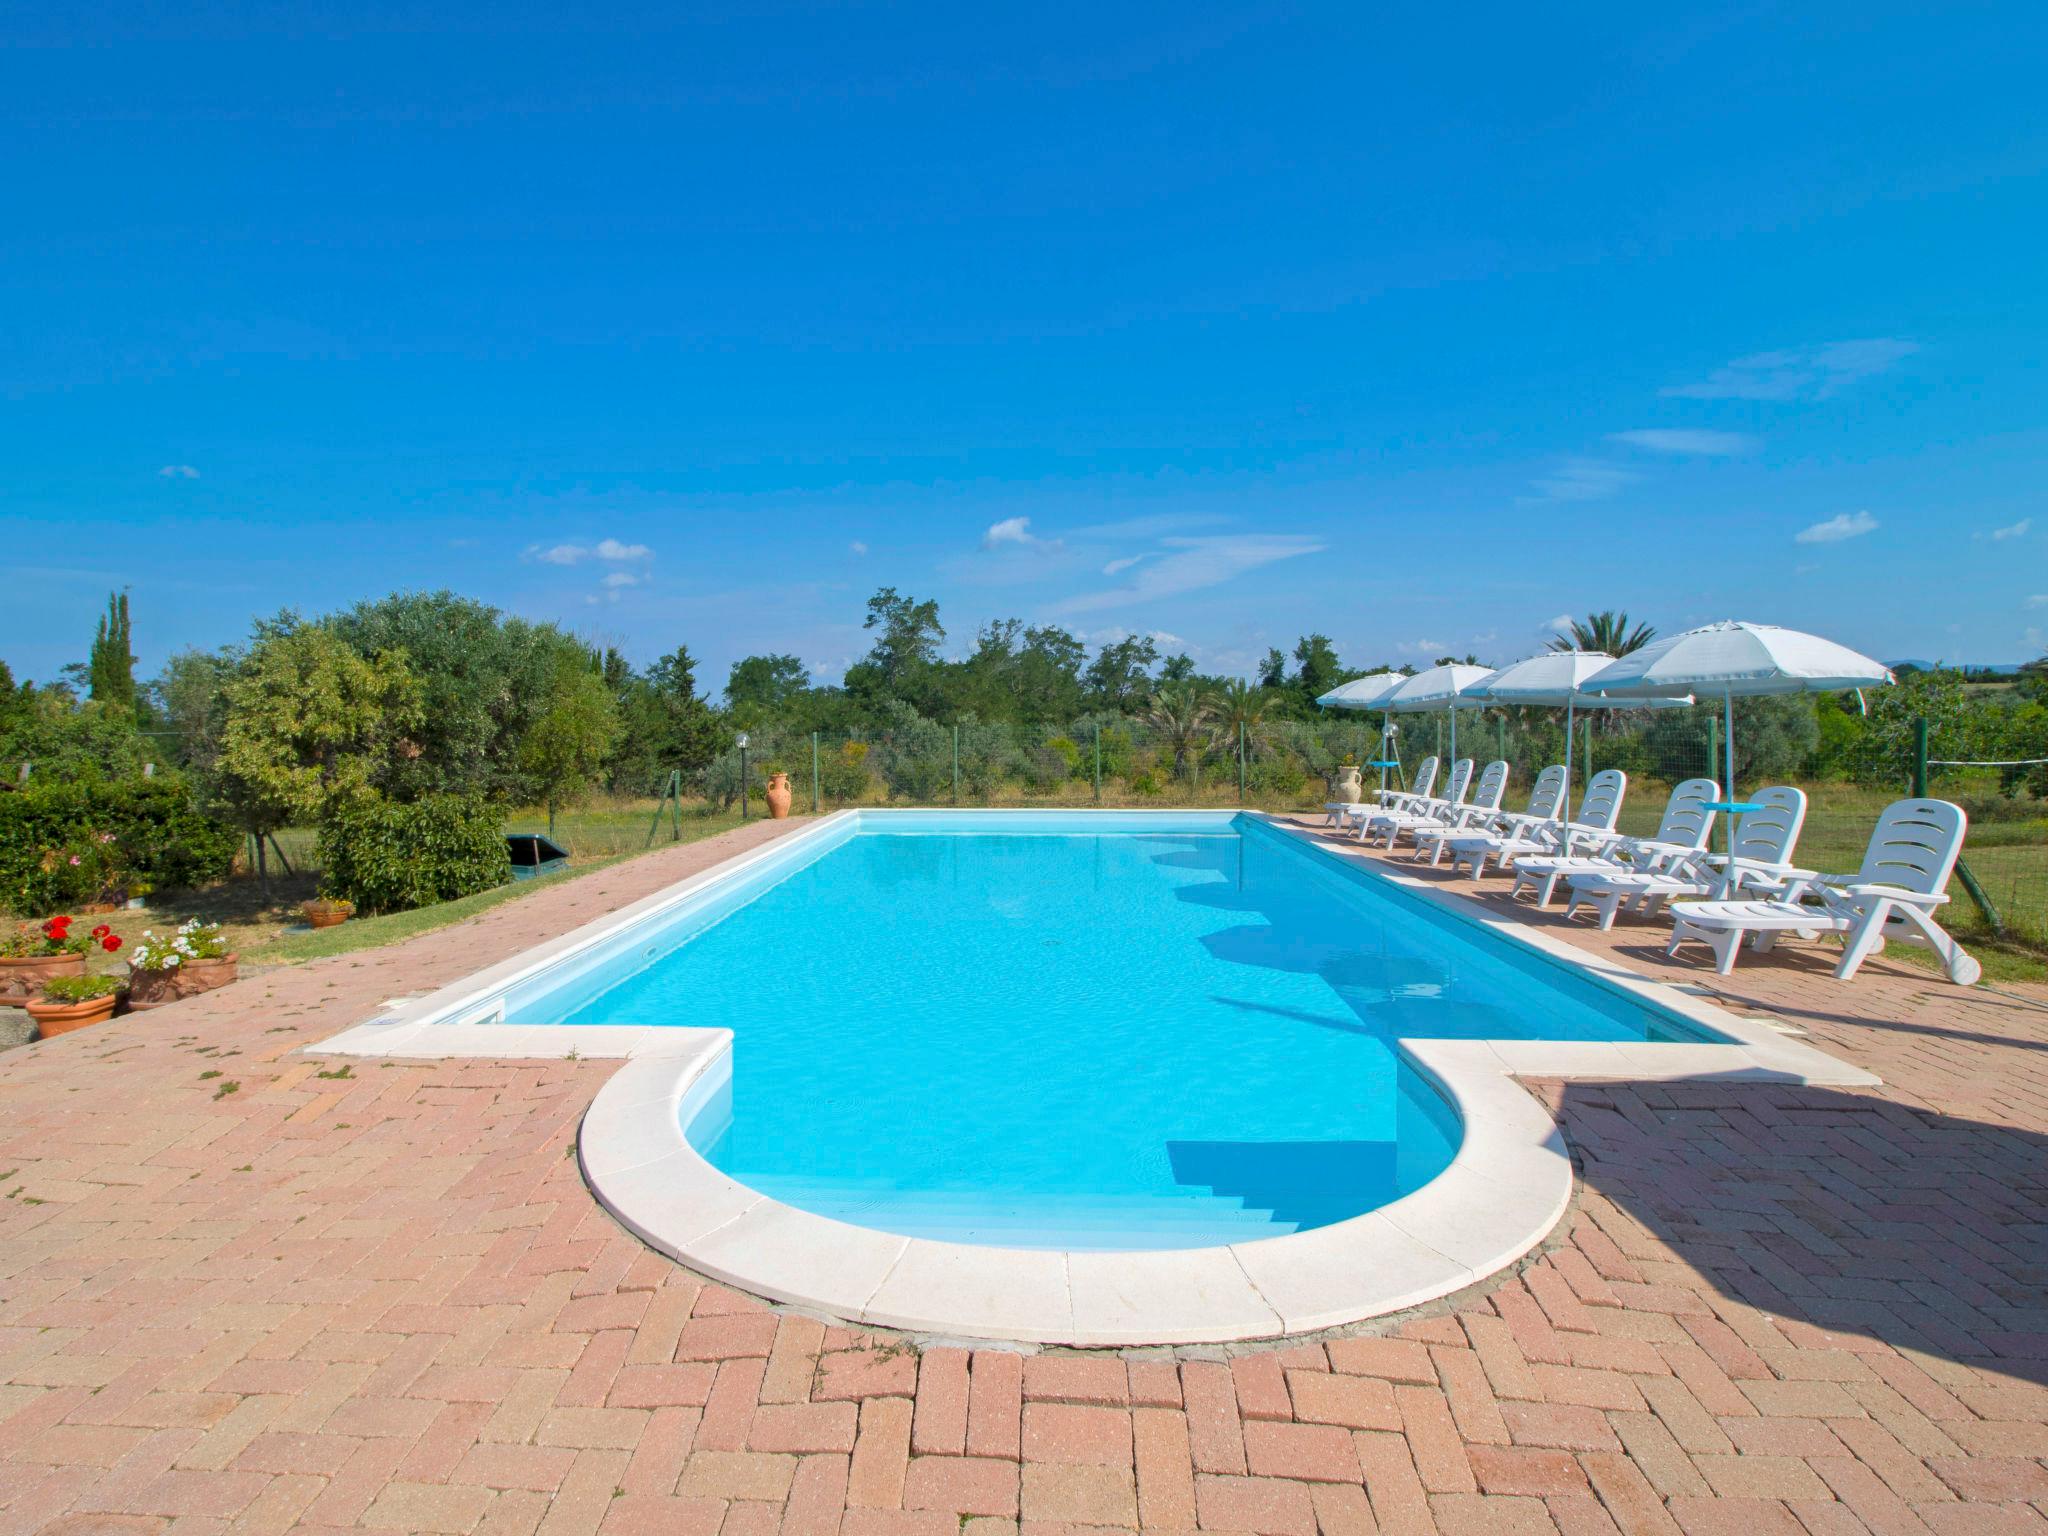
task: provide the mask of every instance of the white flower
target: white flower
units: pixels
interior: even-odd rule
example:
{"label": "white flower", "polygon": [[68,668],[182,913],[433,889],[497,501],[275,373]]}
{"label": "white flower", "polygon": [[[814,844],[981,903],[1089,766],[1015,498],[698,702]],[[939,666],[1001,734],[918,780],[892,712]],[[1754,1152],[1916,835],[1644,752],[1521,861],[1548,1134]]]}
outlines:
{"label": "white flower", "polygon": [[166,957],[164,961],[164,968],[175,968],[180,962],[180,957],[174,953]]}

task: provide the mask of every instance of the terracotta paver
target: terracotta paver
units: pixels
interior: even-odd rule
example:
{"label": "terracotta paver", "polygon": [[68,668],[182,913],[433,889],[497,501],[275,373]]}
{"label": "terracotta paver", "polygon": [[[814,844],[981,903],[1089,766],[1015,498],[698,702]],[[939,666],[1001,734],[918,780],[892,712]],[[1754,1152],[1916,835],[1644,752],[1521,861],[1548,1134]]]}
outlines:
{"label": "terracotta paver", "polygon": [[[611,1062],[331,1062],[294,1049],[789,829],[759,824],[576,880],[407,944],[257,976],[221,993],[0,1056],[0,1531],[279,1531],[956,1533],[1087,1527],[1278,1532],[2018,1532],[2048,1530],[2048,989],[1963,990],[1881,956],[1847,987],[1799,946],[1727,978],[1661,959],[1660,926],[1595,932],[1513,909],[1595,952],[1712,989],[1728,1006],[1765,1013],[1886,1078],[1885,1088],[1852,1092],[1745,1083],[1529,1085],[1560,1117],[1582,1169],[1578,1204],[1543,1257],[1450,1306],[1351,1335],[1258,1350],[1016,1355],[915,1342],[781,1313],[656,1258],[595,1206],[577,1177],[573,1136]],[[1502,911],[1504,887],[1431,876]]]}

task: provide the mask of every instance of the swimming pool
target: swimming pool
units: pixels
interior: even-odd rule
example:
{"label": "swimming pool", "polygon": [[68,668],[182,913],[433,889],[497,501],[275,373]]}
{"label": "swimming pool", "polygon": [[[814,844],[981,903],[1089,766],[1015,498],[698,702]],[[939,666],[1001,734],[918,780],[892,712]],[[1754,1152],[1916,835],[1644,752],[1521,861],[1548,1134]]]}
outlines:
{"label": "swimming pool", "polygon": [[1348,869],[1251,816],[945,813],[853,820],[719,893],[512,991],[503,1008],[507,1024],[724,1026],[734,1033],[729,1071],[688,1109],[688,1141],[716,1169],[782,1203],[878,1231],[959,1243],[1069,1250],[1193,1249],[1311,1230],[1387,1205],[1440,1175],[1460,1144],[1458,1117],[1393,1046],[1397,1038],[1635,1041],[1699,1037],[1655,1010],[1456,920],[1366,871]]}

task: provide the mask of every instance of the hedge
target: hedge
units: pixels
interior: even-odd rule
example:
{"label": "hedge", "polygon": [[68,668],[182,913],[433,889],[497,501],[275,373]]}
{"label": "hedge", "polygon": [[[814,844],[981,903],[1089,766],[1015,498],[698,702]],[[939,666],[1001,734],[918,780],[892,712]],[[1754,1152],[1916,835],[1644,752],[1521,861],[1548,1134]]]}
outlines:
{"label": "hedge", "polygon": [[226,877],[242,840],[237,829],[200,811],[189,783],[181,775],[166,773],[149,778],[47,782],[0,794],[0,905],[21,915],[38,916],[95,899],[104,884],[135,891],[190,888]]}
{"label": "hedge", "polygon": [[319,830],[319,852],[323,867],[322,889],[326,894],[353,902],[359,911],[370,913],[402,911],[460,898],[505,882],[512,874],[499,811],[491,801],[481,796],[441,794],[402,804],[373,795],[338,806],[325,817]]}

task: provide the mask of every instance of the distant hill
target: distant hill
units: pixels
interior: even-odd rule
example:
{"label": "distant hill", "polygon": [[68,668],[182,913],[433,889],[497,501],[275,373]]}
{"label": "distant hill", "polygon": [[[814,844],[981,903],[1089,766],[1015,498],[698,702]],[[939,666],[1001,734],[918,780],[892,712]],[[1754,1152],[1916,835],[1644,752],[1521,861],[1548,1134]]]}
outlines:
{"label": "distant hill", "polygon": [[1991,664],[1969,663],[1955,663],[1917,659],[1903,659],[1886,663],[1894,671],[1908,670],[1925,672],[1937,670],[1958,670],[1968,674],[1984,674],[1998,676],[2009,676],[2019,674],[2023,664],[2001,663]]}

